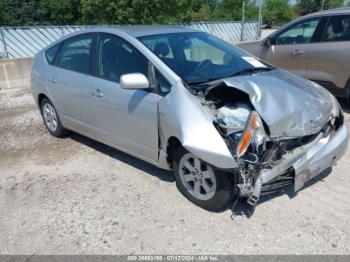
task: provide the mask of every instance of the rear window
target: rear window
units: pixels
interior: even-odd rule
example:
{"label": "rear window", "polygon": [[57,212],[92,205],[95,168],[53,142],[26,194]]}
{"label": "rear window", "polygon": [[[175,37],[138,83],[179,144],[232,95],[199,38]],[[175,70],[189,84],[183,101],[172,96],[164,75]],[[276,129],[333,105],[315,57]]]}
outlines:
{"label": "rear window", "polygon": [[94,37],[94,34],[82,34],[84,35],[79,35],[71,38],[65,41],[61,48],[59,57],[57,63],[57,65],[63,68],[74,71],[87,74],[89,73],[90,65],[91,49]]}
{"label": "rear window", "polygon": [[46,56],[47,61],[49,64],[53,64],[55,60],[56,55],[59,49],[60,44],[58,44],[48,49],[45,54]]}

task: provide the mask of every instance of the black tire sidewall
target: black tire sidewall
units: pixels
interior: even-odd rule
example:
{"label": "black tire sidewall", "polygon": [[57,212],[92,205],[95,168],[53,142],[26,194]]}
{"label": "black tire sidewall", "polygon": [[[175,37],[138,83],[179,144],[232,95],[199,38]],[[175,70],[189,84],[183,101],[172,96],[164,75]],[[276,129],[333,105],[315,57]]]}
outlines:
{"label": "black tire sidewall", "polygon": [[182,194],[190,201],[196,205],[201,207],[209,211],[222,211],[232,200],[234,196],[233,175],[225,173],[225,172],[215,169],[214,170],[215,177],[217,185],[215,194],[211,199],[207,200],[201,200],[196,198],[188,192],[186,188],[181,179],[179,171],[179,164],[181,159],[183,155],[189,153],[187,150],[181,147],[175,152],[173,162],[173,168],[176,180],[177,187]]}
{"label": "black tire sidewall", "polygon": [[[66,135],[67,131],[62,125],[58,114],[56,109],[50,100],[46,98],[43,98],[40,105],[40,110],[41,114],[44,124],[48,131],[52,136],[58,137],[62,137]],[[57,118],[57,128],[54,132],[49,129],[46,124],[43,113],[43,108],[45,104],[50,104],[53,108],[55,111]]]}

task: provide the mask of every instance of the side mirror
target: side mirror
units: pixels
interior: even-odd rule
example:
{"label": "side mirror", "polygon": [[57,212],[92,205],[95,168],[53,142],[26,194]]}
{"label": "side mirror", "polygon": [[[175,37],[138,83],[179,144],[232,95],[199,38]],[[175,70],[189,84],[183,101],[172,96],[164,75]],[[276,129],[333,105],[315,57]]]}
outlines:
{"label": "side mirror", "polygon": [[273,45],[273,39],[271,37],[267,37],[264,41],[263,44],[264,46],[269,47]]}
{"label": "side mirror", "polygon": [[137,90],[148,89],[150,86],[149,82],[145,75],[144,75],[140,73],[134,73],[130,74],[125,74],[121,76],[120,81],[120,85],[123,89],[132,90]]}

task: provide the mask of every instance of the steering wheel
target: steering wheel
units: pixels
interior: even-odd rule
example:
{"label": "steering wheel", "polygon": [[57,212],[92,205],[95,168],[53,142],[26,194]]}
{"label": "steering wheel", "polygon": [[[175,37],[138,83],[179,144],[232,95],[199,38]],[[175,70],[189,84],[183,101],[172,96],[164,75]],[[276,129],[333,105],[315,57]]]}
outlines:
{"label": "steering wheel", "polygon": [[210,59],[206,59],[204,60],[197,65],[197,68],[205,67],[209,66],[213,64],[211,60]]}

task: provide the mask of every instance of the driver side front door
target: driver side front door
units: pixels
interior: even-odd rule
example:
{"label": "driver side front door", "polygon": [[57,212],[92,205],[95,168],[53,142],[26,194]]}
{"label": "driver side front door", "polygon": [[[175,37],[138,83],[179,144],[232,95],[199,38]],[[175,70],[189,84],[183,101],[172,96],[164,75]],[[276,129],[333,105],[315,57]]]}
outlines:
{"label": "driver side front door", "polygon": [[158,94],[148,90],[126,90],[121,88],[119,83],[121,75],[132,73],[141,73],[148,77],[148,60],[134,47],[122,38],[112,34],[100,33],[96,55],[96,61],[95,76],[90,84],[90,89],[91,113],[93,120],[97,138],[106,143],[124,151],[154,162],[158,161],[158,117],[157,112]]}

